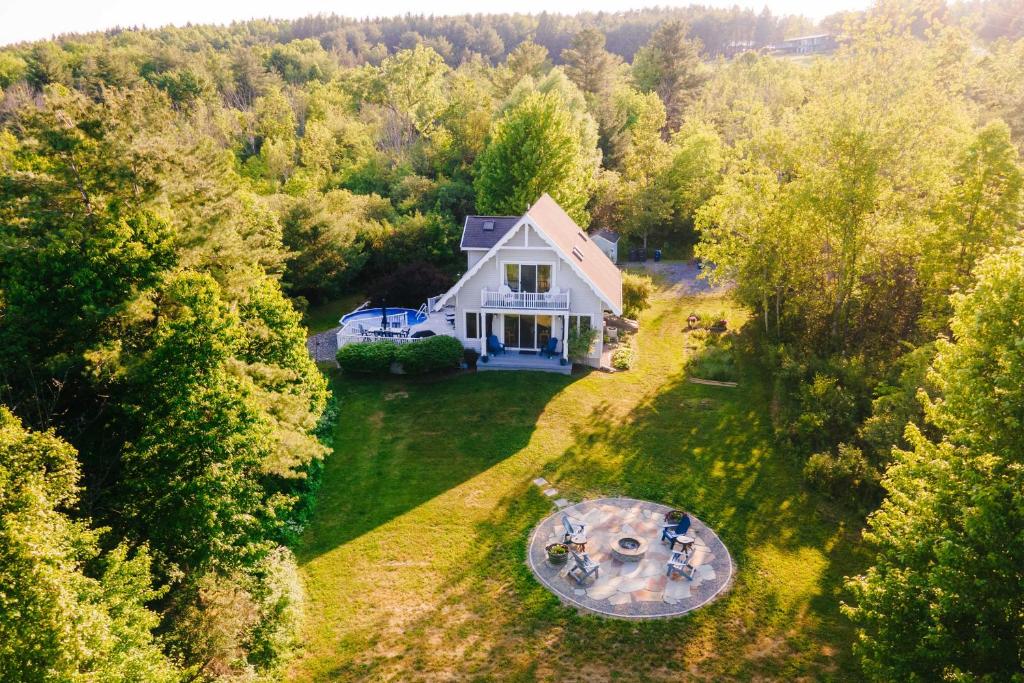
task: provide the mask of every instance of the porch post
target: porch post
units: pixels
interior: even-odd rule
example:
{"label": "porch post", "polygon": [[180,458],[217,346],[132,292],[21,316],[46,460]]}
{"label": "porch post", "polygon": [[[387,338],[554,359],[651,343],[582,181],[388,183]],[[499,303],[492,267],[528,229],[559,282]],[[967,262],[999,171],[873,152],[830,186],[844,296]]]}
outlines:
{"label": "porch post", "polygon": [[568,359],[568,347],[569,325],[569,315],[565,314],[563,317],[562,358],[567,361]]}

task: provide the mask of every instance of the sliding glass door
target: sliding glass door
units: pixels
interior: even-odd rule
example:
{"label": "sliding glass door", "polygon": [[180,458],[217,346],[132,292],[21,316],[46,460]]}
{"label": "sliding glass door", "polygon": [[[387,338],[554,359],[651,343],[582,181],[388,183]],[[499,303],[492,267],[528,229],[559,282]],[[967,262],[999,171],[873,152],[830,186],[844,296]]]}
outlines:
{"label": "sliding glass door", "polygon": [[505,274],[505,283],[512,291],[521,292],[541,293],[550,291],[551,285],[551,272],[552,268],[550,264],[528,264],[506,263],[504,268]]}
{"label": "sliding glass door", "polygon": [[518,348],[520,339],[519,334],[519,316],[515,315],[504,315],[504,337],[503,341],[505,346],[509,348]]}
{"label": "sliding glass door", "polygon": [[529,350],[538,350],[544,347],[552,335],[553,317],[548,315],[530,315],[504,314],[504,345],[510,349]]}

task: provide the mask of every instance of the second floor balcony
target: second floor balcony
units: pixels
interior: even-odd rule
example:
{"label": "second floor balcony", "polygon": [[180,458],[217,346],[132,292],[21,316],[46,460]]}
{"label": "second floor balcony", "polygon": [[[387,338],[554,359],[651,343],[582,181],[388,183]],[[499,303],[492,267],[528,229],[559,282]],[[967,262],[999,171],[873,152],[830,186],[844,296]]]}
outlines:
{"label": "second floor balcony", "polygon": [[481,305],[484,308],[562,311],[569,310],[570,300],[569,290],[563,291],[554,286],[549,292],[540,292],[514,291],[504,284],[496,290],[485,289],[481,290]]}

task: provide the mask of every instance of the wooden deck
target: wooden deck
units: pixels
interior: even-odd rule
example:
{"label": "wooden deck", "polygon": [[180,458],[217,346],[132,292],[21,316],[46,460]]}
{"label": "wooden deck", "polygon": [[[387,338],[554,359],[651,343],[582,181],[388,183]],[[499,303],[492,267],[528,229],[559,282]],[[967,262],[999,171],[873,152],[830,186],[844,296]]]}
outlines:
{"label": "wooden deck", "polygon": [[551,358],[543,357],[538,354],[523,354],[512,351],[489,356],[486,364],[481,358],[477,363],[477,371],[520,370],[550,372],[568,375],[572,372],[572,363],[562,365],[559,357]]}

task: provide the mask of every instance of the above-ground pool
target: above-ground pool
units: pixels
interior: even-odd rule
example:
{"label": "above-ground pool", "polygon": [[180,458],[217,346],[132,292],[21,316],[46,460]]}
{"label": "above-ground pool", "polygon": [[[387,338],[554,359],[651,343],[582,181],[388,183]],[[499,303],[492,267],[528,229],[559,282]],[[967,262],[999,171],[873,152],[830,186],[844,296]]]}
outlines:
{"label": "above-ground pool", "polygon": [[[361,321],[373,323],[379,323],[385,311],[381,308],[367,308],[351,312],[343,316],[340,320],[341,325],[344,326],[353,321]],[[406,317],[406,326],[409,327],[416,325],[425,321],[427,317],[426,313],[422,313],[414,309],[395,307],[388,307],[386,310],[388,317],[404,313]]]}

